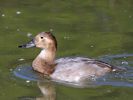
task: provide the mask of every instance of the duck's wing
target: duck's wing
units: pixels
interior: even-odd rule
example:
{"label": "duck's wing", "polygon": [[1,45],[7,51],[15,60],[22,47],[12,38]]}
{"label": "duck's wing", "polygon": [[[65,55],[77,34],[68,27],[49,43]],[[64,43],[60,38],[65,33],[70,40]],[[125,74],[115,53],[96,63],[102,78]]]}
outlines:
{"label": "duck's wing", "polygon": [[95,64],[103,68],[109,68],[113,71],[122,71],[126,69],[122,68],[121,68],[117,66],[114,66],[105,62],[99,60],[91,59],[90,61],[89,59],[87,63],[94,64]]}

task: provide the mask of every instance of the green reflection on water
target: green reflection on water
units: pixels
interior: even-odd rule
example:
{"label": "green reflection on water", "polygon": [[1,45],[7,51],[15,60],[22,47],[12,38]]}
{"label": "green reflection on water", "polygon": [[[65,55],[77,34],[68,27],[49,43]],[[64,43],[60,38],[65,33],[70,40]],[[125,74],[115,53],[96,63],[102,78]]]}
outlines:
{"label": "green reflection on water", "polygon": [[[96,0],[87,0],[83,2],[82,0],[49,0],[38,0],[40,1],[32,0],[28,0],[30,1],[25,0],[19,1],[21,0],[1,0],[0,3],[0,48],[0,63],[1,67],[0,72],[0,80],[1,78],[0,87],[0,100],[15,100],[15,98],[27,95],[35,96],[40,93],[38,88],[37,88],[35,83],[28,85],[24,82],[21,82],[21,79],[15,80],[17,79],[12,78],[12,73],[11,75],[10,70],[18,65],[18,59],[21,58],[28,59],[32,59],[36,56],[39,51],[38,49],[18,49],[17,46],[28,41],[27,36],[26,38],[27,33],[33,33],[33,35],[38,32],[44,31],[48,31],[53,28],[54,33],[58,40],[58,57],[67,56],[79,56],[96,57],[102,55],[110,54],[127,53],[132,53],[133,49],[132,42],[133,44],[133,12],[132,14],[133,8],[133,0],[104,0],[100,1]],[[123,100],[126,98],[132,98],[132,90],[128,88],[113,88],[115,92],[109,94],[104,92],[99,94],[100,88],[92,89],[82,89],[84,90],[63,87],[57,86],[58,98],[60,100],[86,100],[91,99],[93,100],[110,99],[114,98],[118,100]],[[107,90],[107,88],[101,87],[102,89]],[[112,87],[107,87],[111,90],[112,90]]]}

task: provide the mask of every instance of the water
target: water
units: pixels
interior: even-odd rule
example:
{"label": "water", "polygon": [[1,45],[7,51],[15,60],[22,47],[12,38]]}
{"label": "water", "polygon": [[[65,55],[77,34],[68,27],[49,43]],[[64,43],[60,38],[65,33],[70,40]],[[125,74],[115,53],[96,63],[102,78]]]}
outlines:
{"label": "water", "polygon": [[[69,86],[65,86],[60,84],[56,84],[47,87],[51,88],[51,95],[55,95],[54,94],[56,90],[56,99],[59,100],[102,100],[110,100],[114,99],[119,100],[124,100],[128,98],[128,100],[132,100],[133,96],[132,95],[133,91],[132,86],[132,62],[133,58],[128,56],[127,58],[119,57],[115,57],[116,55],[120,54],[133,54],[133,30],[132,26],[133,26],[132,0],[124,1],[126,0],[104,0],[100,1],[88,0],[85,3],[81,0],[69,0],[71,1],[63,0],[64,1],[56,0],[41,0],[37,1],[29,0],[30,1],[24,0],[23,1],[17,0],[11,0],[13,1],[5,0],[0,0],[0,30],[1,28],[0,35],[0,66],[1,64],[0,73],[0,80],[1,78],[0,87],[0,100],[21,100],[26,98],[30,98],[43,97],[42,92],[41,94],[40,89],[43,83],[39,83],[14,77],[12,72],[17,66],[22,65],[26,63],[31,63],[34,58],[35,58],[39,51],[38,49],[21,49],[17,48],[17,46],[26,42],[29,40],[29,37],[34,36],[39,32],[52,30],[58,41],[58,49],[57,58],[68,56],[80,56],[96,58],[103,60],[112,64],[121,66],[127,68],[128,72],[123,74],[123,73],[118,74],[116,77],[112,77],[115,74],[111,74],[108,78],[105,77],[106,81],[110,81],[114,78],[118,80],[118,82],[126,82],[124,83],[115,83],[115,85],[111,83],[107,84],[99,81],[98,84],[101,84],[101,86],[95,87],[90,87],[82,89],[80,88],[74,88]],[[119,77],[125,78],[120,81]],[[115,56],[112,59],[110,56],[111,55]],[[50,85],[53,83],[49,83],[45,86]],[[109,56],[104,56],[108,54]]]}

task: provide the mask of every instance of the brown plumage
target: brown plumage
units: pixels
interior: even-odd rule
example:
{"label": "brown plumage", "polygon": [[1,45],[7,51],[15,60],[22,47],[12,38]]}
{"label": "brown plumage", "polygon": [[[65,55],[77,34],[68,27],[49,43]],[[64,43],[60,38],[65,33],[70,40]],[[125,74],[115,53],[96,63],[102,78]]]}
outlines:
{"label": "brown plumage", "polygon": [[55,59],[57,48],[57,43],[56,39],[52,34],[51,32],[42,32],[35,36],[35,37],[32,41],[25,45],[19,46],[21,47],[25,47],[29,48],[30,47],[35,46],[42,49],[40,53],[34,60],[32,64],[33,69],[39,72],[45,74],[43,75],[48,75],[53,79],[65,81],[72,82],[82,82],[87,79],[95,76],[95,78],[98,78],[112,71],[116,71],[117,68],[104,62],[93,59],[92,59],[81,57],[69,58],[71,57],[61,58],[55,61]]}

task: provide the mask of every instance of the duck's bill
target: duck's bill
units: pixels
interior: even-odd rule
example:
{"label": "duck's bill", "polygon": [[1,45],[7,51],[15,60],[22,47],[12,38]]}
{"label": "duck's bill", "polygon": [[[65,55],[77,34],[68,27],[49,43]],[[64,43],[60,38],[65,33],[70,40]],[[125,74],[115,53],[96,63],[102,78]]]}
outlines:
{"label": "duck's bill", "polygon": [[26,44],[24,44],[17,47],[21,48],[28,48],[35,47],[34,39],[31,40],[31,41]]}

